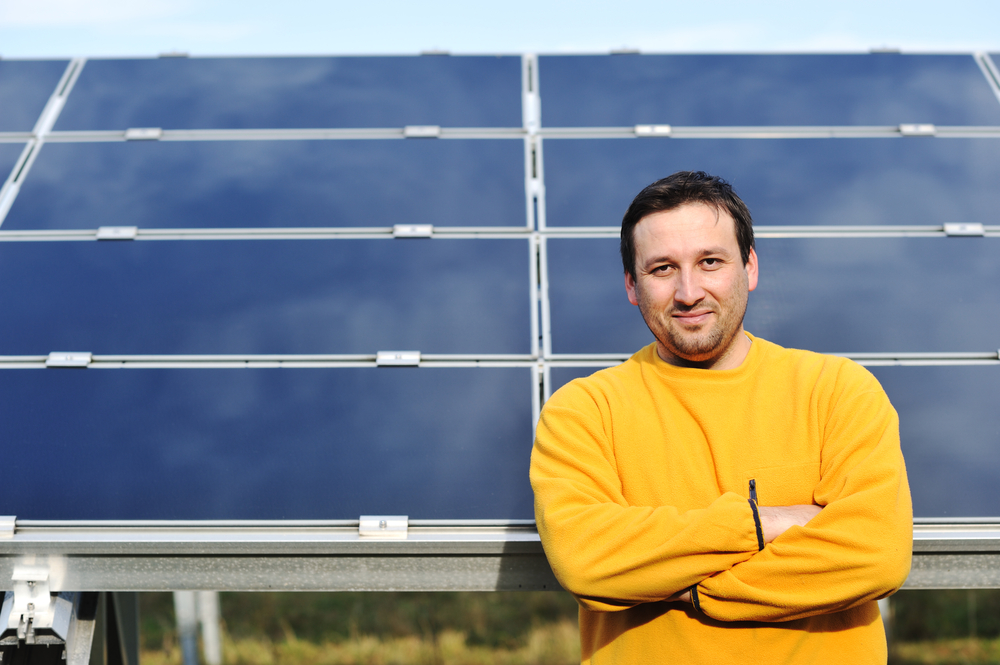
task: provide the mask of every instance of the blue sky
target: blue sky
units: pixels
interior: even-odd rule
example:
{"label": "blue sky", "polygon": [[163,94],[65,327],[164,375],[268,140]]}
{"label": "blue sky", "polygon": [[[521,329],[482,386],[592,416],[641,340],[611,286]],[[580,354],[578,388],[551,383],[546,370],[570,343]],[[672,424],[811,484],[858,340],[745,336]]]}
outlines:
{"label": "blue sky", "polygon": [[1000,51],[1000,1],[956,0],[946,3],[917,0],[902,2],[843,0],[836,2],[767,1],[657,2],[646,0],[587,0],[425,1],[381,0],[331,1],[301,0],[0,0],[0,58],[71,56],[142,56],[177,50],[195,55],[348,54],[412,53],[440,48],[454,53],[601,52],[628,46],[650,52],[817,51],[865,51],[874,47],[896,47],[910,52]]}

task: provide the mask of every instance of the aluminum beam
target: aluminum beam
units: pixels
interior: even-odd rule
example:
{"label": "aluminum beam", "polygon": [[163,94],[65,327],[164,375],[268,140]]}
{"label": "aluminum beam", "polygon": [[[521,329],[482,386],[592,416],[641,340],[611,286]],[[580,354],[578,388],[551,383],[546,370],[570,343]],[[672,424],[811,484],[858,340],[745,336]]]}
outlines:
{"label": "aluminum beam", "polygon": [[[278,523],[57,523],[19,522],[14,537],[0,541],[0,589],[9,590],[13,566],[26,563],[49,566],[51,590],[152,591],[156,590],[329,591],[449,591],[554,590],[560,587],[546,561],[536,529],[528,524],[447,526],[412,523],[406,540],[382,540],[362,537],[352,522],[289,526]],[[1000,524],[964,525],[915,525],[913,570],[904,588],[1000,588]]]}

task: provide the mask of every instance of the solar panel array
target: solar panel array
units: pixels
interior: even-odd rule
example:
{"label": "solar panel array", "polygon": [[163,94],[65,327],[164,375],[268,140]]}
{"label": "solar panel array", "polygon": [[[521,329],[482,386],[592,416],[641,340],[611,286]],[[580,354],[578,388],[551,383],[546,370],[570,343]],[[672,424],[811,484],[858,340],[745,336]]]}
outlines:
{"label": "solar panel array", "polygon": [[1000,76],[989,55],[872,55],[738,55],[458,56],[0,61],[0,169],[10,174],[0,192],[0,384],[8,467],[0,486],[0,511],[29,519],[355,519],[362,514],[405,514],[418,519],[532,519],[527,470],[534,424],[543,400],[566,381],[621,361],[653,338],[624,297],[616,227],[631,198],[645,185],[678,169],[705,170],[729,179],[754,213],[762,274],[745,322],[748,331],[783,345],[850,355],[872,368],[898,409],[917,517],[954,519],[1000,515],[999,393],[1000,261],[996,260],[1000,198]]}

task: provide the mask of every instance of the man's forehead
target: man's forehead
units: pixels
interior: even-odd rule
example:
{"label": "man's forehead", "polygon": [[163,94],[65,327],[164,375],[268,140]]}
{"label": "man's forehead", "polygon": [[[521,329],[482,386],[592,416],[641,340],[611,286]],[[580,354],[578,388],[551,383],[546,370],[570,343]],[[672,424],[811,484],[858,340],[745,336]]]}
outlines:
{"label": "man's forehead", "polygon": [[697,234],[706,230],[715,236],[721,231],[724,239],[729,239],[738,244],[735,221],[728,211],[712,204],[701,202],[689,202],[670,209],[651,213],[641,218],[635,228],[635,238],[638,243],[641,236],[656,237],[661,236]]}

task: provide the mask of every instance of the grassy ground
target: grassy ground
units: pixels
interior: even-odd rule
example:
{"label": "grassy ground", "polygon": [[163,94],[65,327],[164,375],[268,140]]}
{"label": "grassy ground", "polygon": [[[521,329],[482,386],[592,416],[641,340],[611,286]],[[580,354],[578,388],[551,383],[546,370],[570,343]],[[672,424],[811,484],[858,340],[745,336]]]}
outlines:
{"label": "grassy ground", "polygon": [[[426,665],[567,665],[580,662],[575,600],[564,592],[514,593],[261,593],[221,594],[224,627],[224,665]],[[1000,663],[1000,590],[903,591],[892,598],[895,632],[889,665],[936,665]],[[175,632],[171,594],[141,594],[142,665],[180,665],[181,657]]]}

